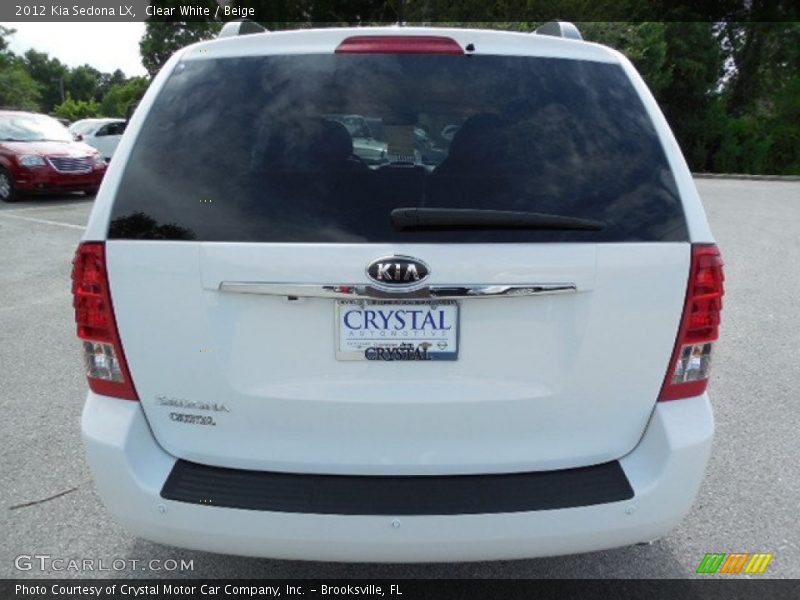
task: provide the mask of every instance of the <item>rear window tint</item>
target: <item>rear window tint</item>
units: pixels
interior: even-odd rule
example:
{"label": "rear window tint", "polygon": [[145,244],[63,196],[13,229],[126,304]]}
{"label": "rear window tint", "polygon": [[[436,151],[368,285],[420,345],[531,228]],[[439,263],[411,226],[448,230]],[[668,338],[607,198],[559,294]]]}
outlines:
{"label": "rear window tint", "polygon": [[[657,135],[642,103],[619,65],[573,60],[530,57],[428,55],[341,55],[329,54],[212,59],[179,63],[151,108],[128,161],[113,208],[108,238],[267,242],[441,242],[670,241],[687,239],[686,226],[675,184]],[[529,211],[605,221],[603,231],[480,230],[436,231],[397,231],[391,224],[390,211],[399,207],[461,208]]]}

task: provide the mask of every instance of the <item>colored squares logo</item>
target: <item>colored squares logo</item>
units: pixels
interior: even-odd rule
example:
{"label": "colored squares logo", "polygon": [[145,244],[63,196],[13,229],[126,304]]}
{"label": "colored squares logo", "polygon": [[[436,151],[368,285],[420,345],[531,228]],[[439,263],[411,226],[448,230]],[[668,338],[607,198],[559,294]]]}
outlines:
{"label": "colored squares logo", "polygon": [[767,566],[773,557],[773,553],[707,553],[701,561],[697,568],[696,572],[700,574],[712,574],[716,573],[729,574],[759,574],[764,572]]}

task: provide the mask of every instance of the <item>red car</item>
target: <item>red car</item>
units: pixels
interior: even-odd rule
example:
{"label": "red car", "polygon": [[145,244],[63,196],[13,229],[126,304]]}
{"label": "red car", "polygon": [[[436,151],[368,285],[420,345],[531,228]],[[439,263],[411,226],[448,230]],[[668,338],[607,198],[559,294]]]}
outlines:
{"label": "red car", "polygon": [[55,119],[45,115],[14,111],[0,111],[0,201],[13,202],[20,193],[82,191],[88,194],[94,194],[99,186],[106,171],[106,164],[101,154],[95,149],[84,143],[74,141],[67,129]]}

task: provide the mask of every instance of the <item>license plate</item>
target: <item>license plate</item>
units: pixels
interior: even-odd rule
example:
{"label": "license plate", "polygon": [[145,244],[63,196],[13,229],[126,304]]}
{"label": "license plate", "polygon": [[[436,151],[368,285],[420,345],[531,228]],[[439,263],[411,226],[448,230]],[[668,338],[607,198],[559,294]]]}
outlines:
{"label": "license plate", "polygon": [[336,301],[337,340],[336,357],[340,360],[407,361],[457,360],[458,354],[459,305],[454,301],[431,302],[373,301]]}

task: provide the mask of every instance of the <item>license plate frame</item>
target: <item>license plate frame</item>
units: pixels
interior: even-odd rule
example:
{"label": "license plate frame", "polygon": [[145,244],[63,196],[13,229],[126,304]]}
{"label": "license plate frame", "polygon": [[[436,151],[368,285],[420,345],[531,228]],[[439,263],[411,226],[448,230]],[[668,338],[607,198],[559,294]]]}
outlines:
{"label": "license plate frame", "polygon": [[[415,362],[454,361],[458,359],[460,346],[460,304],[454,300],[335,300],[334,342],[336,359],[342,361]],[[355,310],[360,314],[347,316],[349,324],[363,323],[364,311],[372,309],[379,310],[383,308],[385,316],[390,311],[422,310],[424,315],[416,317],[428,323],[426,309],[431,313],[434,325],[444,324],[448,329],[436,329],[437,333],[426,333],[426,329],[401,328],[388,330],[389,335],[362,334],[342,337],[346,327],[344,321],[346,313]],[[378,324],[385,323],[383,316],[377,316]],[[395,326],[400,323],[394,317],[393,322]],[[376,350],[368,352],[368,347]],[[400,349],[402,344],[407,349]]]}

